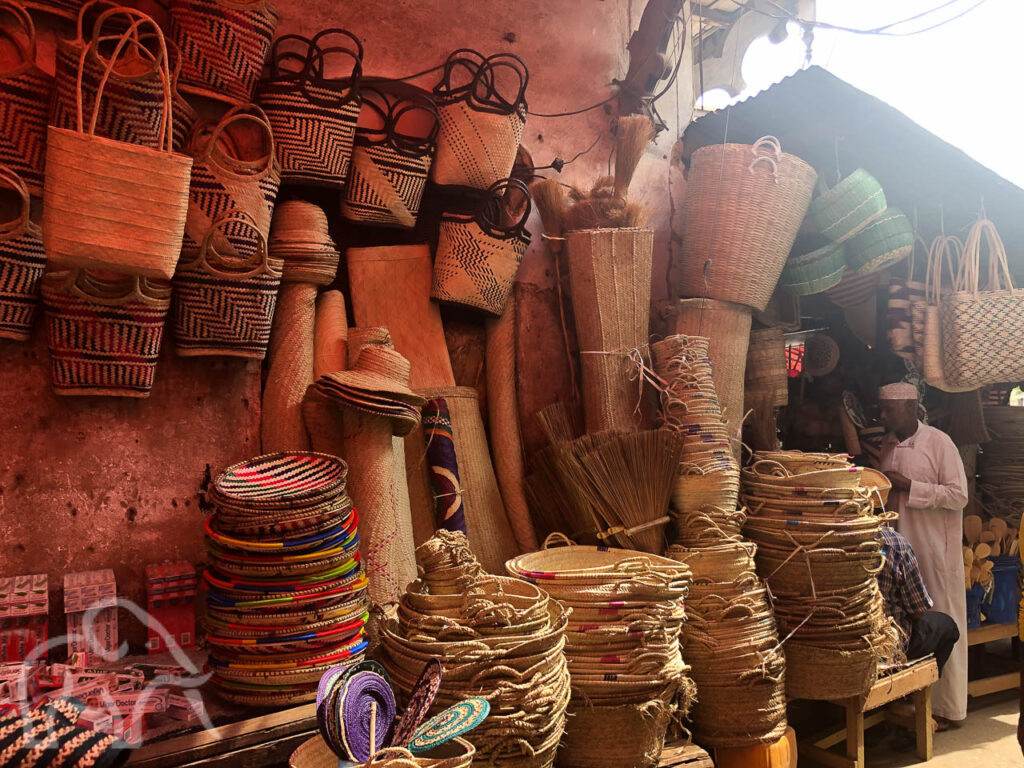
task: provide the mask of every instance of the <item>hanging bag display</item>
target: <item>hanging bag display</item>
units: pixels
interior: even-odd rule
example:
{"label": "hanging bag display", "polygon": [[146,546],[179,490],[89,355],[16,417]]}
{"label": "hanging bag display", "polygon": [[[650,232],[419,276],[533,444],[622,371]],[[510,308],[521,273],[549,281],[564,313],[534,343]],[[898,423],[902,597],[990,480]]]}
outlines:
{"label": "hanging bag display", "polygon": [[141,398],[147,397],[153,384],[171,292],[169,283],[136,276],[122,276],[106,279],[82,270],[59,270],[45,275],[42,280],[42,292],[46,313],[53,390],[60,395],[98,395]]}
{"label": "hanging bag display", "polygon": [[940,309],[943,294],[942,283],[942,270],[945,265],[953,282],[953,291],[959,290],[960,266],[964,245],[957,237],[944,235],[934,238],[929,255],[925,301],[916,303],[912,306],[912,317],[921,317],[924,330],[922,356],[924,380],[931,386],[946,392],[960,392],[969,390],[949,385],[944,372],[942,328]]}
{"label": "hanging bag display", "polygon": [[[82,89],[84,63],[96,42],[91,43],[81,54],[77,92],[77,130],[49,127],[43,221],[44,241],[49,259],[66,265],[107,269],[150,277],[171,278],[180,252],[188,203],[191,158],[173,152],[171,146],[172,113],[167,55],[159,28],[152,28],[160,43],[160,70],[164,89],[163,122],[155,148],[134,145],[95,135],[97,118],[110,72],[122,48],[151,20],[140,14],[120,40],[100,80],[88,130],[84,127]],[[97,20],[97,29],[101,26],[110,11]]]}
{"label": "hanging bag display", "polygon": [[30,199],[27,187],[12,170],[0,165],[0,186],[11,190],[19,197],[19,211],[16,217],[7,222],[0,222],[0,338],[23,341],[30,337],[37,313],[40,281],[44,273],[46,260],[40,227],[30,220]]}
{"label": "hanging bag display", "polygon": [[185,92],[235,104],[251,102],[279,21],[278,11],[267,0],[170,0],[171,37],[182,53],[181,89]]}
{"label": "hanging bag display", "polygon": [[435,184],[466,186],[483,190],[510,175],[521,143],[527,114],[525,95],[529,77],[525,64],[513,54],[496,54],[486,58],[475,51],[462,49],[452,53],[446,62],[441,80],[434,89],[440,124],[435,158],[431,170],[431,179]]}
{"label": "hanging bag display", "polygon": [[[956,290],[941,299],[942,347],[944,371],[948,382],[954,386],[974,389],[989,384],[1024,380],[1024,336],[1020,333],[1024,326],[1024,290],[1015,289],[1009,268],[1005,249],[994,224],[986,219],[980,219],[972,225],[965,241]],[[988,280],[983,288],[980,284],[983,243],[988,265]]]}
{"label": "hanging bag display", "polygon": [[426,93],[414,92],[407,96],[368,86],[362,90],[363,104],[360,122],[367,122],[356,129],[351,171],[341,208],[342,215],[350,221],[409,229],[415,226],[435,148],[438,129],[437,107]]}
{"label": "hanging bag display", "polygon": [[[240,211],[229,211],[220,218],[204,239],[197,255],[182,262],[174,279],[174,332],[178,354],[182,356],[226,356],[263,359],[267,349],[283,264],[282,259],[270,259],[265,238],[250,216]],[[248,258],[230,258],[214,249],[215,232],[231,230],[247,231],[254,245]]]}
{"label": "hanging bag display", "polygon": [[[361,108],[359,87],[362,70],[363,46],[355,36],[343,29],[334,28],[321,31],[311,41],[294,34],[278,38],[270,50],[269,77],[261,82],[257,101],[267,114],[273,129],[283,184],[305,184],[343,189],[348,176],[356,128]],[[328,75],[329,63],[339,58],[344,62],[351,61],[351,69],[346,76]],[[327,46],[325,42],[329,37],[340,37],[343,41]]]}
{"label": "hanging bag display", "polygon": [[[157,142],[163,124],[164,86],[161,67],[165,47],[171,79],[170,87],[173,105],[172,146],[175,151],[182,151],[197,115],[177,91],[177,79],[181,62],[177,47],[157,33],[158,27],[154,20],[142,13],[107,0],[91,0],[82,7],[77,19],[76,38],[57,38],[54,97],[50,111],[50,125],[71,130],[76,127],[77,91],[80,70],[83,108],[85,112],[96,111],[96,135],[128,143],[151,146]],[[106,76],[104,100],[97,111],[96,96],[100,82]],[[126,44],[122,44],[122,37],[136,21],[142,22],[132,31]],[[91,35],[86,40],[84,32],[93,18]],[[118,56],[110,57],[113,50],[119,51]],[[110,74],[104,75],[111,60]],[[81,54],[91,47],[84,59]]]}
{"label": "hanging bag display", "polygon": [[[280,171],[276,156],[271,126],[263,111],[254,105],[233,108],[214,126],[199,127],[193,134],[189,149],[193,157],[188,214],[186,219],[183,250],[194,254],[208,234],[213,232],[213,246],[218,253],[237,258],[251,256],[256,244],[247,226],[240,227],[238,233],[230,226],[224,232],[215,227],[215,223],[226,211],[235,210],[245,213],[253,221],[265,240],[269,239],[271,220],[280,183]],[[235,128],[250,129],[260,140],[255,142],[257,157],[250,157],[237,147],[251,143],[232,140]],[[246,132],[245,139],[254,138]]]}
{"label": "hanging bag display", "polygon": [[[888,286],[888,297],[886,318],[887,324],[887,336],[893,353],[907,360],[918,361],[918,345],[915,341],[914,326],[912,316],[912,307],[915,302],[923,302],[925,298],[925,284],[914,280],[915,252],[919,243],[927,252],[927,246],[921,237],[917,236],[907,262],[907,276],[905,280],[893,279]],[[923,327],[920,334],[923,344]]]}
{"label": "hanging bag display", "polygon": [[21,62],[9,70],[0,72],[0,165],[4,165],[18,175],[31,194],[41,195],[42,191],[48,111],[53,89],[53,78],[36,66],[36,31],[30,16],[19,4],[10,2],[0,2],[0,23],[10,17],[26,36],[24,42],[5,24],[0,24],[0,39],[8,39],[18,51]]}
{"label": "hanging bag display", "polygon": [[[531,211],[528,189],[518,179],[505,179],[494,184],[486,191],[475,214],[444,213],[441,217],[434,266],[432,296],[435,300],[472,307],[499,316],[503,313],[521,261],[530,240],[530,234],[524,227]],[[511,191],[521,194],[525,200],[523,214],[512,225],[504,224],[507,199],[506,193]]]}

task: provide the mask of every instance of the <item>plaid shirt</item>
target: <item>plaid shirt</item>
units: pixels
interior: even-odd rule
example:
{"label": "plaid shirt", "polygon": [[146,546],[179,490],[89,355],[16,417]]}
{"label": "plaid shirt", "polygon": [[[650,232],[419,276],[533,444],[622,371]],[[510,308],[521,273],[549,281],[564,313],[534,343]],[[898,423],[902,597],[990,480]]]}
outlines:
{"label": "plaid shirt", "polygon": [[906,538],[886,525],[882,530],[880,536],[883,551],[885,555],[883,568],[877,577],[881,593],[885,601],[887,613],[892,617],[904,632],[903,640],[905,648],[909,640],[912,624],[911,617],[921,614],[932,608],[933,604],[921,576],[917,559],[912,548]]}

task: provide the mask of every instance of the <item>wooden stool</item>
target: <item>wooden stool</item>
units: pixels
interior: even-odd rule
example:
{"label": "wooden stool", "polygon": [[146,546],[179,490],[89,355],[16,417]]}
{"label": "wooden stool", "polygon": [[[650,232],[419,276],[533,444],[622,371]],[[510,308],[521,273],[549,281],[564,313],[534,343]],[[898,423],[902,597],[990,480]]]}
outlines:
{"label": "wooden stool", "polygon": [[[878,679],[866,695],[832,702],[846,709],[846,728],[805,741],[799,741],[799,755],[836,768],[865,768],[864,730],[882,722],[891,722],[913,730],[916,736],[916,754],[923,762],[932,758],[933,740],[931,698],[931,686],[939,677],[936,661],[930,657]],[[897,715],[884,710],[873,712],[884,706],[907,695],[912,695],[915,711],[914,717]],[[846,747],[846,757],[829,750],[844,742]]]}

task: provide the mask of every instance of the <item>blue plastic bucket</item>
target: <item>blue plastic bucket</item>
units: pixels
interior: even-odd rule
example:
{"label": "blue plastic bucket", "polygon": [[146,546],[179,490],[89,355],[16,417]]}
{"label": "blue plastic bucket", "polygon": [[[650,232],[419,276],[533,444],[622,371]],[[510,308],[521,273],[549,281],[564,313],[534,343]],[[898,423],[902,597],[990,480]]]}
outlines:
{"label": "blue plastic bucket", "polygon": [[984,595],[984,588],[979,584],[966,591],[967,619],[967,629],[976,629],[982,626],[981,610],[982,602]]}
{"label": "blue plastic bucket", "polygon": [[994,586],[991,604],[986,611],[986,616],[989,623],[1017,623],[1021,591],[1019,576],[1022,565],[1021,560],[1016,556],[992,557]]}

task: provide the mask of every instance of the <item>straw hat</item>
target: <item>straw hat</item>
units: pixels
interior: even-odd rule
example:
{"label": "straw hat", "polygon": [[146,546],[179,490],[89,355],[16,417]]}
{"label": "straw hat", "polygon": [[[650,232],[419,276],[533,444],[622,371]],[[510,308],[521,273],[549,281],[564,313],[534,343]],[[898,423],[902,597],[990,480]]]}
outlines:
{"label": "straw hat", "polygon": [[319,285],[328,285],[334,280],[340,260],[340,253],[329,233],[327,217],[320,207],[302,200],[291,200],[279,204],[275,209],[270,237],[268,242],[271,257],[284,260],[282,280],[286,282],[307,282]]}
{"label": "straw hat", "polygon": [[427,401],[409,388],[411,366],[408,360],[392,348],[385,346],[368,346],[361,351],[355,365],[349,370],[322,374],[315,387],[324,395],[345,406],[391,419],[397,436],[405,436],[415,429],[420,420],[419,410]]}

